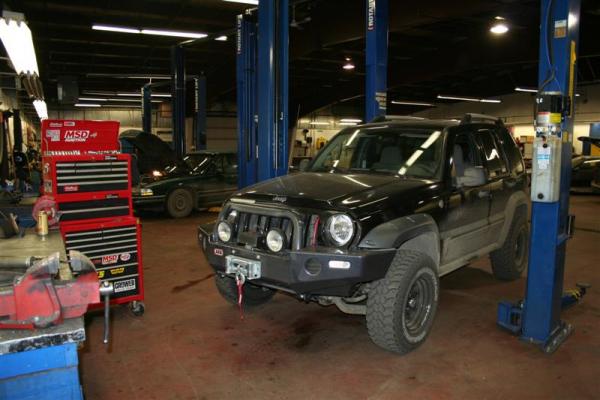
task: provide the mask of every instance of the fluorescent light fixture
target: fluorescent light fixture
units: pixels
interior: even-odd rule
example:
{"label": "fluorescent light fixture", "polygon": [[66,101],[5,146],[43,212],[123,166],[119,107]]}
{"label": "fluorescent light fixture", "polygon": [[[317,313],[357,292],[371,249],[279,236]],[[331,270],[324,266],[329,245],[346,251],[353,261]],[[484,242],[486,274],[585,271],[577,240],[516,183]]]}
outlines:
{"label": "fluorescent light fixture", "polygon": [[349,118],[343,118],[339,120],[341,121],[339,122],[348,122],[359,123],[363,121],[361,119]]}
{"label": "fluorescent light fixture", "polygon": [[78,100],[81,101],[108,101],[108,99],[104,98],[86,97],[79,97]]}
{"label": "fluorescent light fixture", "polygon": [[354,126],[358,124],[355,122],[339,122],[338,125],[343,126]]}
{"label": "fluorescent light fixture", "polygon": [[94,108],[101,107],[101,105],[100,104],[92,103],[77,103],[76,102],[75,107],[87,107]]}
{"label": "fluorescent light fixture", "polygon": [[342,68],[345,70],[353,70],[355,69],[355,65],[351,62],[346,62],[343,66]]}
{"label": "fluorescent light fixture", "polygon": [[518,92],[523,92],[536,93],[539,91],[535,88],[519,87],[515,87],[515,89],[514,90]]}
{"label": "fluorescent light fixture", "polygon": [[259,4],[259,0],[223,0],[226,2],[238,3],[243,4],[253,5],[257,5]]}
{"label": "fluorescent light fixture", "polygon": [[229,38],[225,35],[222,35],[217,37],[213,40],[220,41],[227,41],[228,39]]}
{"label": "fluorescent light fixture", "polygon": [[12,64],[18,74],[30,74],[39,76],[39,72],[31,32],[27,25],[24,21],[17,21],[10,19],[0,18],[0,36]]}
{"label": "fluorescent light fixture", "polygon": [[103,108],[107,108],[105,107],[112,108],[134,108],[138,109],[142,107],[138,105],[124,104],[120,105],[116,104],[109,104],[107,105],[102,105]]}
{"label": "fluorescent light fixture", "polygon": [[314,121],[310,122],[310,125],[320,126],[323,125],[328,125],[331,123],[327,122],[321,122],[317,121]]}
{"label": "fluorescent light fixture", "polygon": [[142,29],[141,32],[142,34],[153,35],[164,36],[179,37],[197,39],[204,38],[208,36],[206,33],[194,32],[172,31],[168,30],[148,29]]}
{"label": "fluorescent light fixture", "polygon": [[413,101],[393,100],[391,102],[392,104],[401,105],[421,106],[428,107],[435,107],[435,105],[431,103],[421,102]]}
{"label": "fluorescent light fixture", "polygon": [[490,29],[490,33],[491,32],[496,35],[501,35],[507,33],[509,30],[508,26],[505,23],[501,22],[497,22],[499,23],[495,23]]}
{"label": "fluorescent light fixture", "polygon": [[124,27],[105,25],[96,24],[92,25],[92,30],[109,31],[114,32],[127,33],[140,34],[141,30],[139,29]]}
{"label": "fluorescent light fixture", "polygon": [[33,100],[33,105],[37,113],[40,120],[48,119],[48,115],[47,106],[44,100]]}
{"label": "fluorescent light fixture", "polygon": [[[131,97],[141,97],[141,93],[135,92],[119,92],[115,94],[118,96]],[[171,94],[167,93],[152,93],[152,97],[171,97]]]}
{"label": "fluorescent light fixture", "polygon": [[463,101],[477,102],[484,103],[501,103],[501,100],[497,99],[474,98],[472,97],[453,96],[445,95],[438,95],[437,98],[440,99],[450,100]]}

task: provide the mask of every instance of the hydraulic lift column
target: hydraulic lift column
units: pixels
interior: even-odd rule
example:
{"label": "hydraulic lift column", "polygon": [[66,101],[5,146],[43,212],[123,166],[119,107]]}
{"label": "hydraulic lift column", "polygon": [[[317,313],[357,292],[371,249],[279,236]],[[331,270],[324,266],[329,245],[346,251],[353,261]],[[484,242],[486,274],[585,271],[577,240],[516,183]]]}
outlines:
{"label": "hydraulic lift column", "polygon": [[179,160],[186,154],[185,141],[185,99],[186,83],[185,60],[185,54],[183,46],[177,45],[171,48],[171,64],[172,82],[171,86],[172,100],[172,118],[173,140],[173,148],[176,156]]}
{"label": "hydraulic lift column", "polygon": [[150,134],[152,133],[152,101],[151,103],[152,88],[151,84],[145,84],[142,88],[142,119],[143,131]]}
{"label": "hydraulic lift column", "polygon": [[498,311],[498,324],[520,335],[522,340],[541,346],[545,352],[552,352],[566,339],[572,330],[571,326],[560,319],[562,303],[566,243],[571,234],[572,218],[568,216],[573,132],[574,103],[580,10],[580,0],[542,0],[538,95],[536,99],[536,137],[534,141],[534,150],[531,194],[532,204],[530,247],[526,295],[522,304],[515,305],[500,303]]}
{"label": "hydraulic lift column", "polygon": [[367,122],[373,120],[375,117],[386,114],[387,102],[387,77],[388,45],[388,27],[389,5],[388,0],[366,0],[366,90],[365,101],[366,108],[365,119]]}

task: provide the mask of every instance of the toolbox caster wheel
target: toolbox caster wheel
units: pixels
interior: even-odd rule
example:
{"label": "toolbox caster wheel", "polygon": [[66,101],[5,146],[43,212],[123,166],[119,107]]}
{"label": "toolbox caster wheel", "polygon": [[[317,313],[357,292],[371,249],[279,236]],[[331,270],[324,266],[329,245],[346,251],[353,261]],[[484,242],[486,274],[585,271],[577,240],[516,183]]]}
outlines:
{"label": "toolbox caster wheel", "polygon": [[134,302],[129,303],[130,310],[133,314],[134,316],[138,316],[138,317],[143,315],[145,311],[145,306],[143,302],[136,301],[132,301]]}

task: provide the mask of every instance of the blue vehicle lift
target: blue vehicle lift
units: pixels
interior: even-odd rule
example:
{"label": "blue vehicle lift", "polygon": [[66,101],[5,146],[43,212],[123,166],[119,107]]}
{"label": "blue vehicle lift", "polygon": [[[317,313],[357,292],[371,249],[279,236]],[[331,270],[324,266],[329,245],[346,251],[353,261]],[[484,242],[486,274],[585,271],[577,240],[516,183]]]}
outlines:
{"label": "blue vehicle lift", "polygon": [[386,114],[387,104],[387,73],[388,51],[388,26],[389,4],[388,0],[366,0],[366,67],[365,120],[370,121],[378,116]]}
{"label": "blue vehicle lift", "polygon": [[288,161],[288,66],[289,4],[288,0],[260,0],[258,8],[258,19],[251,10],[237,18],[237,51],[238,127],[239,187],[242,188],[267,179],[287,174]]}
{"label": "blue vehicle lift", "polygon": [[560,319],[561,309],[574,303],[585,293],[585,285],[563,297],[563,286],[566,244],[571,235],[573,219],[568,215],[574,114],[574,93],[576,85],[576,65],[578,46],[580,7],[580,0],[541,0],[541,22],[539,64],[539,84],[536,102],[537,108],[532,180],[532,210],[528,273],[525,299],[515,305],[507,302],[500,303],[498,309],[498,324],[516,334],[524,341],[538,345],[547,353],[553,352],[571,334],[572,326]]}

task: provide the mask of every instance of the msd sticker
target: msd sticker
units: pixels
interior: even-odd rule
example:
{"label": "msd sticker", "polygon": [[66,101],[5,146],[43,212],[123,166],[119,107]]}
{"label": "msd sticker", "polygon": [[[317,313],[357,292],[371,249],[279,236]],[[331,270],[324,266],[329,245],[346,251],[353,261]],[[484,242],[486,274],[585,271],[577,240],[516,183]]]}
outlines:
{"label": "msd sticker", "polygon": [[118,262],[118,255],[114,254],[116,255],[107,255],[102,257],[102,265],[107,265],[114,264]]}
{"label": "msd sticker", "polygon": [[64,141],[67,142],[86,142],[89,138],[93,138],[97,136],[97,132],[92,134],[89,130],[66,130],[64,136]]}
{"label": "msd sticker", "polygon": [[46,138],[50,139],[51,142],[56,142],[60,141],[60,130],[51,129],[47,129],[46,132]]}
{"label": "msd sticker", "polygon": [[66,185],[68,186],[64,186],[64,191],[67,192],[75,192],[79,191],[79,186],[77,185]]}
{"label": "msd sticker", "polygon": [[121,261],[125,261],[125,262],[130,260],[131,258],[131,254],[129,253],[122,253],[120,256]]}

